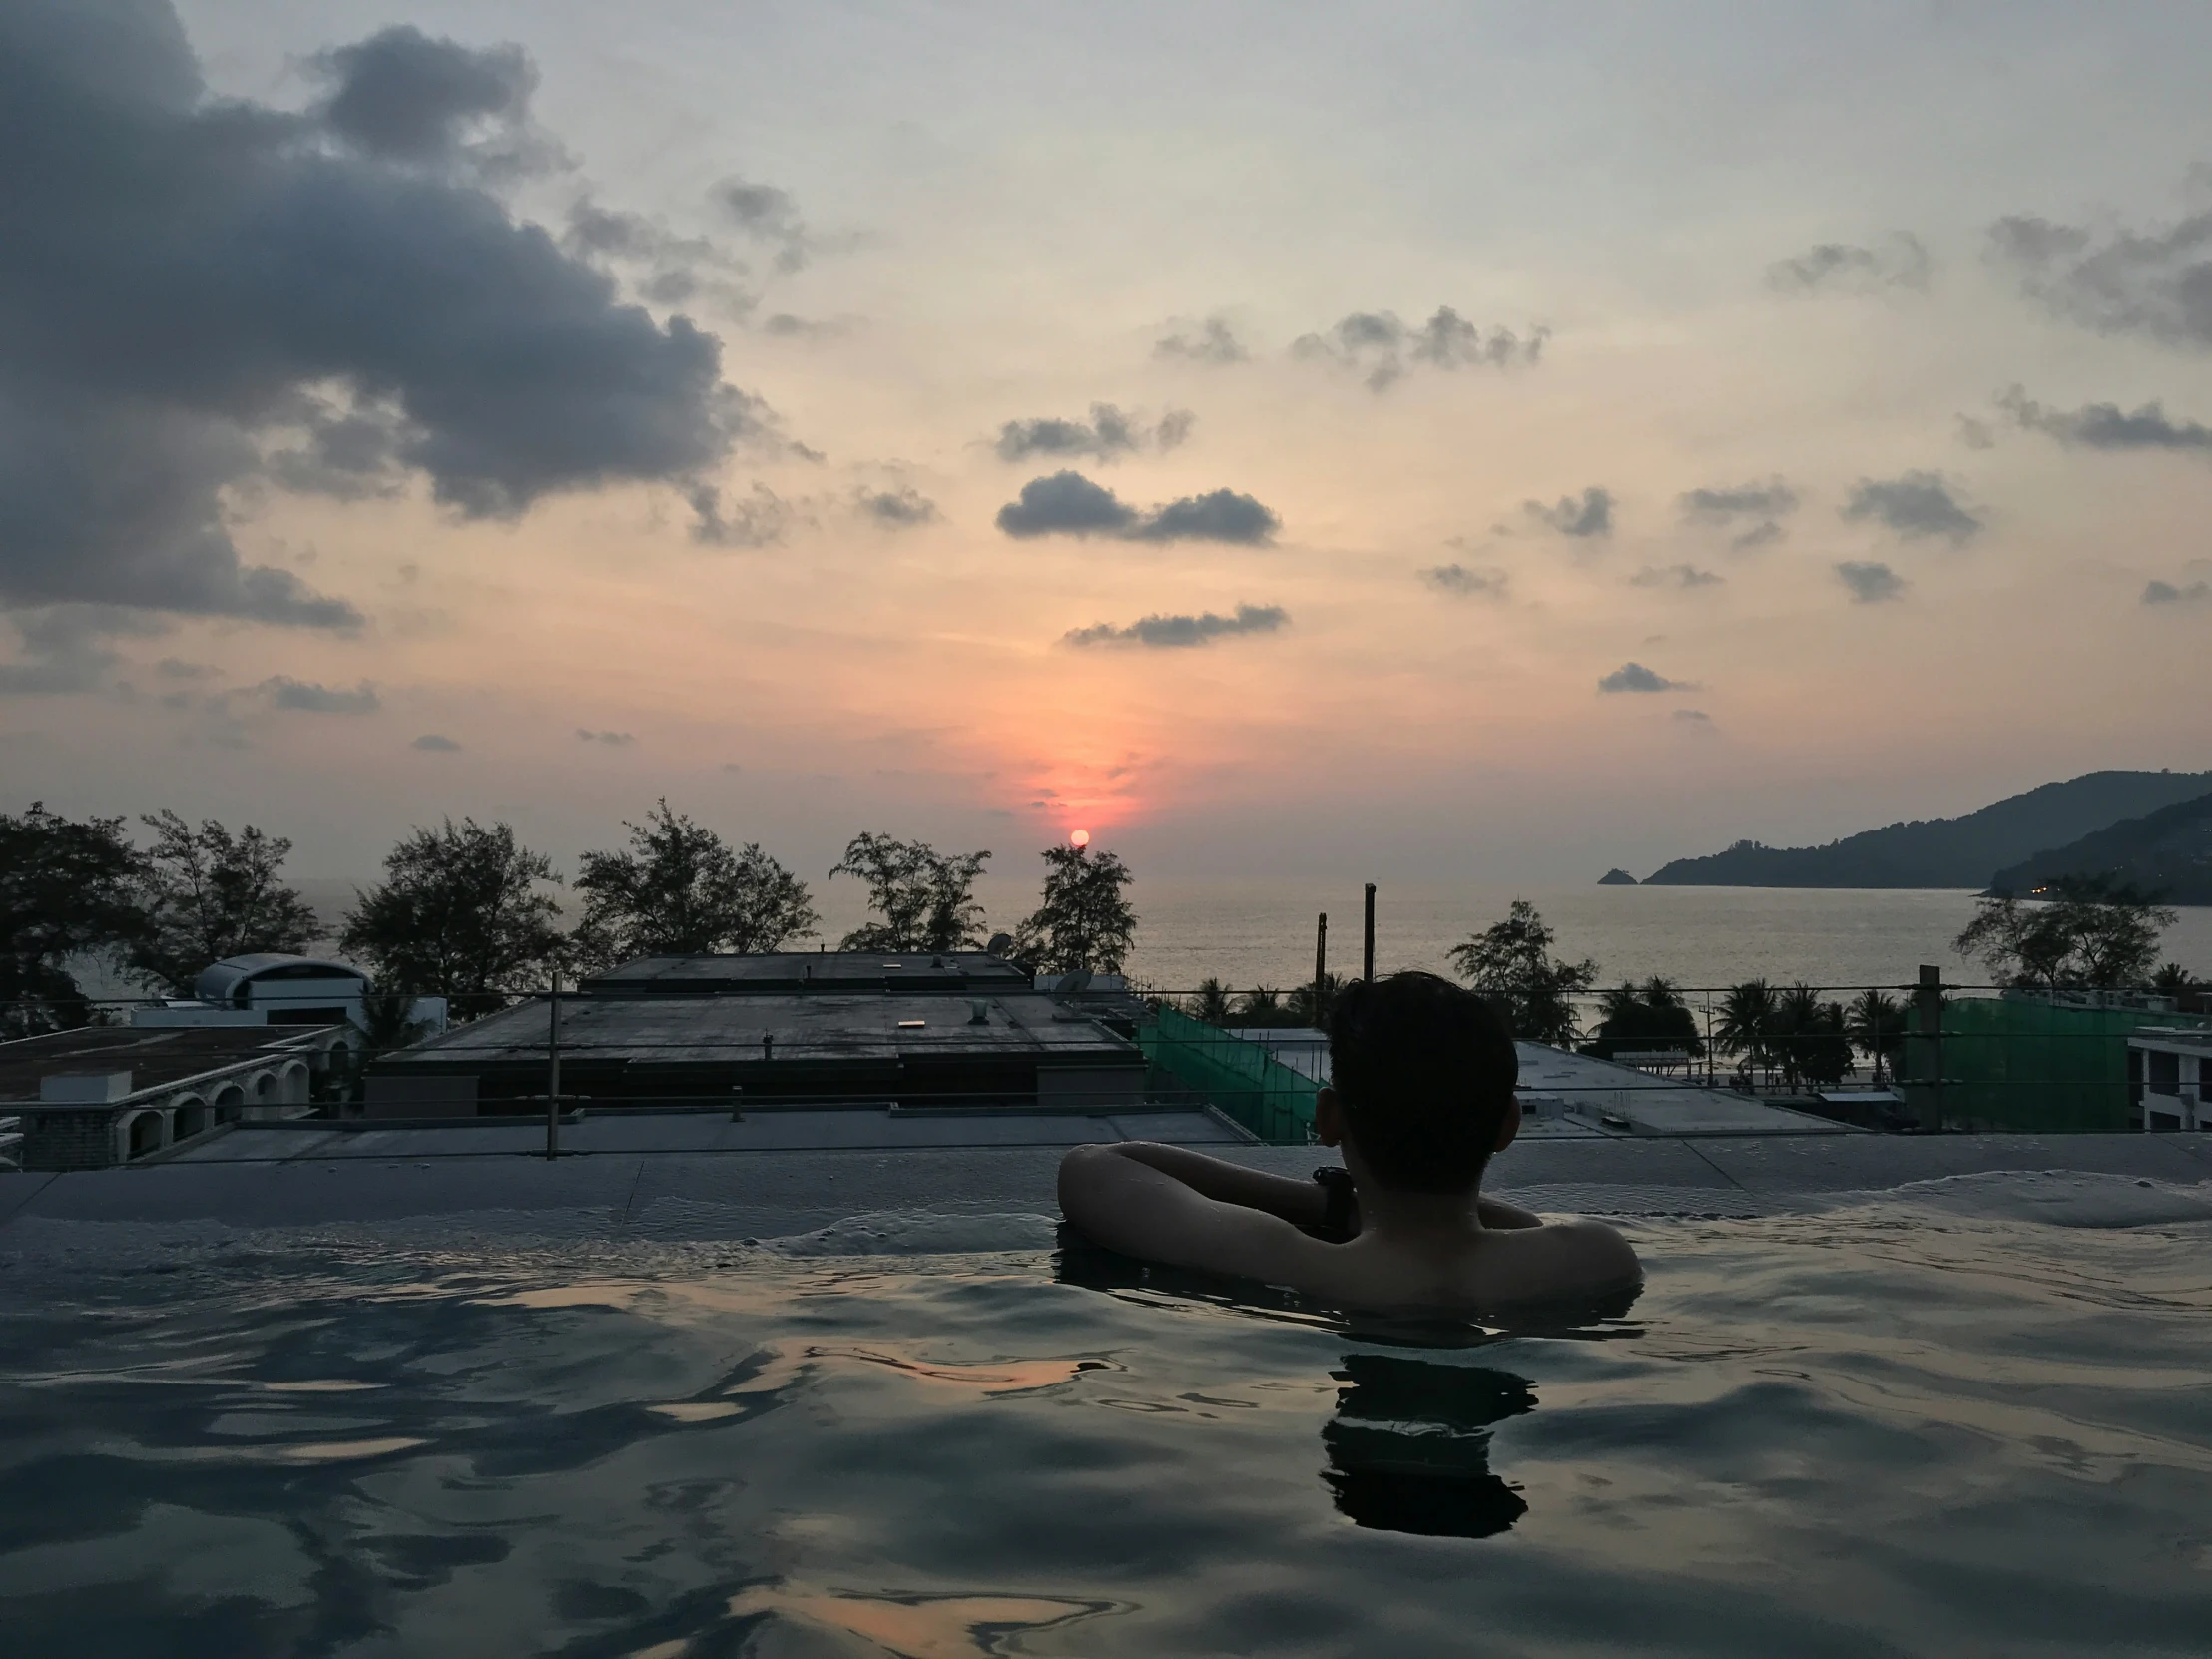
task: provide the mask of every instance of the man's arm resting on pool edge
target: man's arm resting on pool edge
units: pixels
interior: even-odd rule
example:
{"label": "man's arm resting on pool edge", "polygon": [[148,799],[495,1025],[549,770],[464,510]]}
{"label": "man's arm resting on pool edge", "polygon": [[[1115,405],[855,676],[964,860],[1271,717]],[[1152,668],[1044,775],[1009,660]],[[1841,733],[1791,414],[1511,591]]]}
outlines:
{"label": "man's arm resting on pool edge", "polygon": [[1298,1228],[1323,1223],[1326,1200],[1317,1184],[1269,1175],[1180,1148],[1138,1142],[1079,1147],[1062,1159],[1057,1187],[1064,1216],[1094,1242],[1135,1257],[1259,1278],[1272,1277],[1290,1252],[1323,1248]]}

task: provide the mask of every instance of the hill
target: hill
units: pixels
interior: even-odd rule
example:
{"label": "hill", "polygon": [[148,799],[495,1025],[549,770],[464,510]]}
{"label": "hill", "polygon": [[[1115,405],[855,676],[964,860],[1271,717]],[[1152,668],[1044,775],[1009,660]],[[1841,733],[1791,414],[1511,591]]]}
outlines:
{"label": "hill", "polygon": [[2051,848],[2063,848],[2096,831],[2212,792],[2212,773],[2134,772],[2107,771],[2043,786],[1957,818],[1895,824],[1815,847],[1777,848],[1746,840],[1712,855],[1674,860],[1647,878],[1646,884],[1895,888],[1984,888],[1996,872]]}
{"label": "hill", "polygon": [[2173,904],[2212,905],[2212,793],[2104,828],[2061,847],[2045,851],[1997,871],[1989,883],[1992,892],[2025,894],[2064,876],[2106,875]]}

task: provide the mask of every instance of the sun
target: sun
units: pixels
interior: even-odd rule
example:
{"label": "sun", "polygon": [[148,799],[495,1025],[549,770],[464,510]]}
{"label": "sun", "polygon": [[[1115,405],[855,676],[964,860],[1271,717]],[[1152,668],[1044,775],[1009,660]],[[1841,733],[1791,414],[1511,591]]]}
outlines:
{"label": "sun", "polygon": [[1076,829],[1069,833],[1070,844],[1079,850],[1087,847],[1091,839],[1090,831],[1083,829]]}

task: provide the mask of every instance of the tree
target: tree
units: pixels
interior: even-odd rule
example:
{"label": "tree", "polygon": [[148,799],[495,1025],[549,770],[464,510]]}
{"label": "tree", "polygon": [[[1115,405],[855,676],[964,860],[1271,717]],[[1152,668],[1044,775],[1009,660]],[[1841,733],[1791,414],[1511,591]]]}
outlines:
{"label": "tree", "polygon": [[1218,1027],[1227,1027],[1233,1023],[1233,1013],[1230,993],[1218,978],[1210,977],[1201,982],[1189,1008],[1190,1015],[1201,1022]]}
{"label": "tree", "polygon": [[1878,1083],[1886,1064],[1894,1075],[1903,1053],[1907,1027],[1907,1011],[1899,1001],[1878,989],[1871,988],[1862,992],[1848,1007],[1846,1032],[1873,1064]]}
{"label": "tree", "polygon": [[1975,916],[1953,941],[1960,954],[1978,958],[2002,984],[2054,993],[2063,989],[2117,989],[2141,986],[2150,978],[2162,932],[2178,918],[2172,909],[2156,904],[2135,889],[2102,876],[2062,878],[2051,885],[2049,898],[2025,900],[2007,895],[1981,897]]}
{"label": "tree", "polygon": [[735,851],[714,831],[672,811],[664,797],[643,826],[627,823],[629,850],[585,852],[574,887],[584,898],[584,910],[572,939],[579,962],[597,967],[640,956],[766,952],[813,932],[818,918],[806,884],[753,842]]}
{"label": "tree", "polygon": [[1346,982],[1343,976],[1325,971],[1319,983],[1309,982],[1293,987],[1287,996],[1284,1011],[1286,1023],[1290,1026],[1327,1030],[1330,1017]]}
{"label": "tree", "polygon": [[1695,1016],[1683,1001],[1676,984],[1655,975],[1639,986],[1626,982],[1603,995],[1602,1016],[1587,1051],[1607,1060],[1622,1052],[1675,1052],[1687,1057],[1703,1056],[1704,1047]]}
{"label": "tree", "polygon": [[2168,961],[2151,976],[2150,987],[2156,993],[2167,996],[2185,995],[2198,988],[2198,982],[2190,971],[2177,961]]}
{"label": "tree", "polygon": [[1782,1063],[1786,1086],[1794,1091],[1806,1085],[1835,1085],[1851,1070],[1852,1051],[1843,1004],[1833,1001],[1823,1002],[1816,988],[1798,981],[1777,997],[1771,1029],[1774,1052]]}
{"label": "tree", "polygon": [[1238,1026],[1246,1028],[1262,1028],[1282,1025],[1286,1022],[1281,994],[1273,988],[1263,986],[1256,988],[1239,999],[1234,1020]]}
{"label": "tree", "polygon": [[1731,988],[1723,999],[1720,1018],[1715,1034],[1717,1046],[1724,1052],[1739,1056],[1748,1064],[1771,1070],[1775,1062],[1774,1039],[1778,1022],[1778,999],[1772,987],[1763,979],[1753,979]]}
{"label": "tree", "polygon": [[235,837],[219,821],[205,820],[197,830],[171,810],[141,818],[155,832],[154,844],[145,857],[145,906],[151,925],[130,953],[131,972],[144,984],[189,997],[200,971],[216,961],[253,952],[302,953],[323,933],[317,916],[302,897],[279,878],[292,844],[248,824]]}
{"label": "tree", "polygon": [[1134,878],[1118,855],[1084,846],[1053,846],[1042,851],[1048,866],[1040,907],[1017,928],[1015,955],[1038,970],[1057,973],[1084,969],[1118,974],[1132,946],[1136,917],[1122,891]]}
{"label": "tree", "polygon": [[86,1025],[94,1018],[91,1003],[64,964],[73,955],[126,951],[146,938],[149,924],[142,902],[143,859],[124,836],[121,818],[72,821],[35,803],[21,816],[0,815],[0,1037],[13,1038]]}
{"label": "tree", "polygon": [[518,844],[511,827],[501,822],[487,829],[466,818],[457,828],[449,818],[440,830],[418,829],[386,854],[384,882],[358,895],[340,938],[341,949],[371,966],[382,991],[445,995],[459,1017],[474,1017],[503,1005],[509,996],[541,987],[564,942],[555,926],[559,906],[537,890],[537,882],[556,880],[549,859]]}
{"label": "tree", "polygon": [[1568,962],[1549,955],[1555,936],[1528,900],[1514,899],[1507,918],[1451,949],[1450,958],[1473,988],[1505,1002],[1516,1038],[1561,1047],[1571,1046],[1580,1031],[1579,1015],[1571,999],[1588,991],[1598,976],[1594,961]]}
{"label": "tree", "polygon": [[829,873],[852,875],[868,887],[870,909],[881,918],[846,935],[839,948],[850,951],[897,953],[957,951],[981,946],[982,906],[972,900],[972,886],[991,854],[988,850],[944,856],[924,841],[902,841],[886,834],[864,831],[849,842],[840,861]]}

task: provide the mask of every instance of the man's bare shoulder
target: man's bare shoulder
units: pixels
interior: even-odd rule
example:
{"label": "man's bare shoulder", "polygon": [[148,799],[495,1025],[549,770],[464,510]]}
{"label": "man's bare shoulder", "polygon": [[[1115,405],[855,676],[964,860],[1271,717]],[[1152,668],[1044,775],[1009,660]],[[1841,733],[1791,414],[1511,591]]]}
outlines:
{"label": "man's bare shoulder", "polygon": [[1487,1297],[1528,1297],[1573,1294],[1634,1282],[1642,1278],[1642,1265],[1630,1243],[1615,1227],[1593,1218],[1573,1216],[1544,1221],[1540,1226],[1489,1233],[1476,1254],[1476,1280]]}

